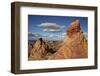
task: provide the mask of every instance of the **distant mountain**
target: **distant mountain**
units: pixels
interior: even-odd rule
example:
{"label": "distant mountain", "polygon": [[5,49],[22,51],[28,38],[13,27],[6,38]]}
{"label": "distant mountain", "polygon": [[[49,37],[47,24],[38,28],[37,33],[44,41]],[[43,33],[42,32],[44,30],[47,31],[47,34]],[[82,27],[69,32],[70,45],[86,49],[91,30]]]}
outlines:
{"label": "distant mountain", "polygon": [[41,36],[41,35],[37,33],[35,33],[29,32],[28,34],[28,38],[29,42],[31,40],[36,40],[42,37]]}

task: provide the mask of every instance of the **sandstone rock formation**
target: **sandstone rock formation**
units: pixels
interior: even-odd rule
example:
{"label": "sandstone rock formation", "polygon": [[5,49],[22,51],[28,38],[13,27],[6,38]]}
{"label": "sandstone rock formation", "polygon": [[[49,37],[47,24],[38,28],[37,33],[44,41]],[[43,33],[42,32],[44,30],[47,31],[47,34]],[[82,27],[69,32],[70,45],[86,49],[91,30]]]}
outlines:
{"label": "sandstone rock formation", "polygon": [[57,52],[53,54],[53,55],[48,58],[51,59],[64,59],[67,58],[65,59],[72,58],[87,58],[88,50],[87,46],[88,47],[87,41],[81,29],[80,25],[80,21],[78,20],[76,20],[72,22],[67,29],[66,34],[66,35],[63,42],[60,47],[57,51]]}
{"label": "sandstone rock formation", "polygon": [[33,48],[32,48],[29,56],[29,60],[43,60],[48,58],[48,56],[49,56],[55,52],[49,45],[47,42],[43,41],[43,39],[41,38],[38,40],[37,40],[33,46]]}

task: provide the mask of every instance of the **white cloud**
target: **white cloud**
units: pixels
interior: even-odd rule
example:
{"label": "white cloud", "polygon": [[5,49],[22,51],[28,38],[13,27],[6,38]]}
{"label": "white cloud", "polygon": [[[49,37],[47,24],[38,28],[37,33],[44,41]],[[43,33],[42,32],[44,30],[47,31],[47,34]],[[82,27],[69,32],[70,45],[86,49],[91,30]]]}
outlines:
{"label": "white cloud", "polygon": [[41,37],[45,40],[63,40],[64,36],[60,33],[61,34],[50,34],[46,36]]}
{"label": "white cloud", "polygon": [[51,38],[55,36],[52,34],[48,36]]}
{"label": "white cloud", "polygon": [[59,25],[55,23],[44,22],[46,23],[42,23],[38,25],[39,27],[43,28],[43,31],[50,32],[59,32],[63,30],[61,29],[65,27],[60,25]]}
{"label": "white cloud", "polygon": [[58,32],[62,30],[60,29],[56,29],[47,28],[43,29],[43,31],[50,32]]}

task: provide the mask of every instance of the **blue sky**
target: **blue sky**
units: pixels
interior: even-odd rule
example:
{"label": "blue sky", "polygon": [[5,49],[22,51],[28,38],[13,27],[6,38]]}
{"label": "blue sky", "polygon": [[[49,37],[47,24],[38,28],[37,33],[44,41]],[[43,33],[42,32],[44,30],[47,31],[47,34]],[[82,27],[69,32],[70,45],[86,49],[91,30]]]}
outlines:
{"label": "blue sky", "polygon": [[48,40],[62,40],[64,38],[65,32],[67,29],[67,28],[72,21],[73,23],[73,20],[77,19],[81,20],[80,21],[81,28],[85,35],[86,34],[87,36],[88,26],[88,18],[86,17],[79,17],[65,16],[54,16],[40,15],[28,15],[28,36],[29,40],[36,39],[41,37]]}

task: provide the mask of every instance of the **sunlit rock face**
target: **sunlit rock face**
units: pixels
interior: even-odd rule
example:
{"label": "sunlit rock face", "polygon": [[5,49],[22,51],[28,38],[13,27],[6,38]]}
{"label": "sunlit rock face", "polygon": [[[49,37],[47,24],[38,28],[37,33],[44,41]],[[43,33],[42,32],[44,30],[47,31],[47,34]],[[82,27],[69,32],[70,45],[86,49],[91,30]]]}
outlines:
{"label": "sunlit rock face", "polygon": [[46,57],[47,51],[49,48],[47,44],[41,39],[43,38],[40,38],[40,39],[36,41],[34,45],[32,50],[31,51],[29,58],[29,60],[40,60],[44,59],[45,55]]}
{"label": "sunlit rock face", "polygon": [[61,45],[57,51],[57,52],[53,54],[53,55],[48,58],[51,59],[63,59],[68,58],[66,59],[70,58],[68,59],[73,58],[87,58],[88,54],[88,47],[87,49],[88,46],[87,41],[81,29],[80,25],[80,21],[78,20],[76,20],[72,22],[68,27],[66,33],[66,35],[63,41],[60,45]]}
{"label": "sunlit rock face", "polygon": [[54,52],[55,54],[55,49],[50,45],[52,44],[50,44],[46,41],[45,41],[41,38],[39,39],[38,39],[35,43],[32,48],[29,56],[29,60],[43,60],[48,59],[48,57],[52,55]]}

